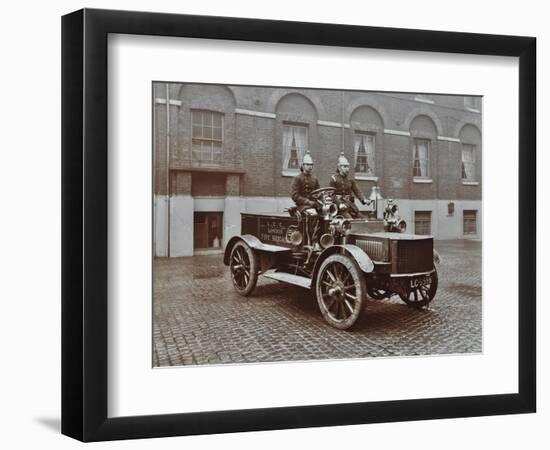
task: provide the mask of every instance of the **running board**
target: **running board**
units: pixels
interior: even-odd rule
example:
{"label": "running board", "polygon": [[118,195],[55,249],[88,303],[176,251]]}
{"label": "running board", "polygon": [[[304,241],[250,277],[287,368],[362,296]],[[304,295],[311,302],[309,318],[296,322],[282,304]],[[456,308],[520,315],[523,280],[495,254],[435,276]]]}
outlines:
{"label": "running board", "polygon": [[303,288],[310,289],[311,287],[311,279],[306,277],[291,274],[284,272],[274,272],[268,271],[263,274],[264,278],[265,277],[279,281],[295,285]]}

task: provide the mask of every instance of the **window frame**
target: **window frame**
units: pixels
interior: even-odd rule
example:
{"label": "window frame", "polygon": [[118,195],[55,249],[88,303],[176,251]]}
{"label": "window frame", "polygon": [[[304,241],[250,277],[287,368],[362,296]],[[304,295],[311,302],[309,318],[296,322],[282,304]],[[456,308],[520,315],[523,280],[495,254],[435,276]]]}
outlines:
{"label": "window frame", "polygon": [[[353,169],[354,175],[359,179],[373,179],[377,177],[376,172],[376,133],[368,131],[360,130],[354,130],[353,137],[353,156],[354,154]],[[369,160],[369,156],[373,157],[371,160],[373,163],[373,169],[371,173],[367,172],[361,172],[356,170],[357,164],[357,155],[355,154],[355,150],[356,140],[357,136],[369,136],[372,140],[372,150],[371,155],[366,151],[367,164]]]}
{"label": "window frame", "polygon": [[[303,123],[284,121],[282,124],[282,140],[281,145],[282,155],[282,176],[294,176],[300,173],[300,168],[302,160],[308,148],[310,139],[310,135],[309,124]],[[304,147],[301,152],[298,156],[298,168],[291,168],[285,167],[286,152],[285,143],[285,130],[288,128],[305,129],[305,143]],[[290,146],[289,149],[290,153]],[[290,156],[289,159],[290,162]]]}
{"label": "window frame", "polygon": [[[412,176],[413,180],[431,180],[432,178],[431,158],[432,144],[432,140],[428,138],[422,137],[414,137],[412,145]],[[415,167],[415,152],[417,144],[420,140],[427,143],[427,156],[426,161],[427,175],[414,175]],[[420,158],[418,161],[422,161]]]}
{"label": "window frame", "polygon": [[[193,165],[206,166],[220,166],[223,160],[225,129],[225,113],[220,111],[200,108],[190,108],[191,116],[191,162]],[[204,137],[204,113],[212,114],[212,120],[210,128],[212,129],[212,138]],[[214,138],[214,129],[219,127],[214,127],[214,119],[215,115],[219,115],[221,122],[221,138],[219,139]],[[195,113],[201,113],[201,137],[195,137],[194,132],[195,126],[197,126],[194,120]],[[212,157],[211,159],[203,159],[202,156],[207,152],[203,150],[203,143],[210,143],[211,145],[210,153]],[[220,145],[219,160],[214,159],[214,145],[215,143]],[[201,144],[200,151],[201,158],[196,158],[194,147],[197,142]]]}
{"label": "window frame", "polygon": [[[424,235],[428,236],[433,235],[432,230],[432,219],[433,215],[432,210],[414,210],[414,218],[413,216],[414,224],[414,234]],[[418,225],[417,214],[426,214],[429,216],[429,220],[424,220],[420,222],[429,223],[429,233],[425,234],[421,233],[418,232],[417,227]]]}
{"label": "window frame", "polygon": [[471,111],[480,112],[480,110],[481,98],[476,96],[465,96],[464,99],[464,108],[467,110]]}
{"label": "window frame", "polygon": [[[461,169],[460,167],[461,172],[461,178],[462,182],[473,182],[477,181],[476,176],[476,171],[477,159],[476,155],[477,151],[477,146],[478,145],[466,142],[462,142],[461,145]],[[463,167],[465,163],[464,158],[464,154],[465,146],[471,147],[473,157],[473,161],[467,164],[472,164],[472,178],[465,178],[462,176],[463,172],[464,174]]]}
{"label": "window frame", "polygon": [[[478,215],[478,210],[474,209],[467,209],[469,210],[464,209],[463,212],[462,216],[463,230],[463,235],[469,237],[478,235],[478,223],[477,219]],[[473,220],[475,227],[475,231],[467,231],[466,228],[466,214],[468,213],[473,213]],[[471,217],[469,220],[472,221]]]}

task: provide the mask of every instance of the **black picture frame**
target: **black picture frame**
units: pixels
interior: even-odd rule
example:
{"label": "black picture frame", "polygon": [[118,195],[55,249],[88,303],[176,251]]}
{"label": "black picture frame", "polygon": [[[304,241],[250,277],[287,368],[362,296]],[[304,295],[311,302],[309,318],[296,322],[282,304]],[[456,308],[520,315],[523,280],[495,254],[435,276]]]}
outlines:
{"label": "black picture frame", "polygon": [[[433,419],[535,412],[536,404],[536,38],[530,37],[478,34],[233,18],[84,9],[62,17],[62,433],[83,441],[93,441],[308,427]],[[519,384],[517,393],[462,397],[285,407],[107,418],[108,387],[107,370],[107,249],[107,38],[110,33],[300,44],[489,55],[514,56],[519,58],[519,266],[518,315],[519,343]]]}

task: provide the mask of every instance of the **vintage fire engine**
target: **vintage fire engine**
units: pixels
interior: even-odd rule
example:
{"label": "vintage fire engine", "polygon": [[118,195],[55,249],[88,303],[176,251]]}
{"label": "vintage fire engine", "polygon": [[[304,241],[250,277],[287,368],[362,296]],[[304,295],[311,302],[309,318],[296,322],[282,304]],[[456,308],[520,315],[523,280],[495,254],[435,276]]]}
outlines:
{"label": "vintage fire engine", "polygon": [[438,277],[435,263],[439,263],[439,255],[434,251],[433,236],[406,234],[406,223],[400,218],[397,205],[391,199],[384,202],[382,218],[376,216],[381,195],[375,185],[370,197],[374,203],[374,210],[370,217],[358,218],[345,218],[341,213],[346,203],[335,194],[335,189],[328,187],[319,189],[311,193],[317,204],[318,217],[307,217],[290,208],[290,212],[266,214],[242,213],[241,218],[242,235],[233,237],[227,244],[223,261],[229,268],[235,290],[244,297],[252,294],[260,275],[272,279],[313,290],[321,313],[327,323],[339,329],[348,329],[354,325],[364,308],[366,295],[377,301],[397,294],[408,306],[424,307],[432,301],[437,291]]}

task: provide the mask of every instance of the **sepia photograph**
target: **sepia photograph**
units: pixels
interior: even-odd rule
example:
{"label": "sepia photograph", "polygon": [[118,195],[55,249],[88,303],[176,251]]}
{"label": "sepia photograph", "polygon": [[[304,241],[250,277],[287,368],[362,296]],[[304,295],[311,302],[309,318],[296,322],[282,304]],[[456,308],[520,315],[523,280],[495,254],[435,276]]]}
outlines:
{"label": "sepia photograph", "polygon": [[153,337],[152,367],[208,365],[482,353],[482,97],[444,93],[386,92],[156,81],[152,83],[153,211]]}
{"label": "sepia photograph", "polygon": [[322,16],[311,10],[298,21],[291,17],[208,15],[85,9],[62,16],[62,165],[62,272],[61,345],[61,433],[82,441],[100,441],[218,434],[243,435],[239,448],[254,435],[270,435],[279,431],[293,442],[360,442],[353,432],[363,426],[370,441],[388,444],[388,426],[397,445],[466,436],[458,445],[466,448],[487,434],[498,436],[505,419],[534,430],[538,426],[537,345],[536,130],[537,39],[526,35],[491,34],[492,21],[455,22],[454,29],[420,21],[415,29],[384,14]]}

